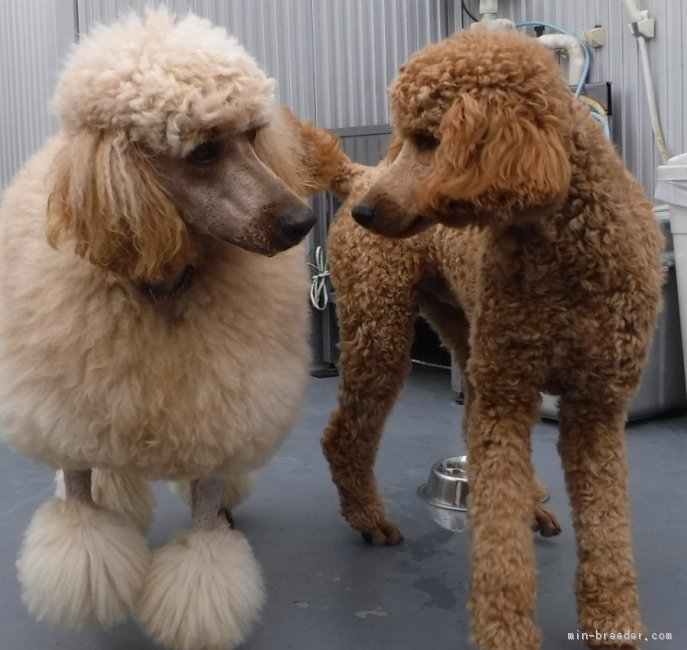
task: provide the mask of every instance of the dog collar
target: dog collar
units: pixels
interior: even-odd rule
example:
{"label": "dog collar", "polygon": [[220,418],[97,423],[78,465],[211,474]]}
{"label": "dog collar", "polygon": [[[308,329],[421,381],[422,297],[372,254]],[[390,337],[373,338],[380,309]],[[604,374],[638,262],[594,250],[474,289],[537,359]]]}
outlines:
{"label": "dog collar", "polygon": [[136,284],[137,288],[156,302],[171,298],[182,292],[190,283],[196,270],[194,266],[188,264],[175,283],[171,287],[167,286],[163,283],[155,284],[140,283]]}

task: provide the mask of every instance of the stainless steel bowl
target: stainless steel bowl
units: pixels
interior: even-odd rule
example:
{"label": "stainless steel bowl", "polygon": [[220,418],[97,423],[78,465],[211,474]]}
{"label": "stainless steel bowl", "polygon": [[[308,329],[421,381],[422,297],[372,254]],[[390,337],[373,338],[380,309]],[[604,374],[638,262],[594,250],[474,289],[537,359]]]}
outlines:
{"label": "stainless steel bowl", "polygon": [[418,488],[418,495],[425,503],[433,520],[441,527],[454,532],[461,532],[465,530],[468,492],[467,465],[467,456],[445,458],[432,466],[427,482]]}

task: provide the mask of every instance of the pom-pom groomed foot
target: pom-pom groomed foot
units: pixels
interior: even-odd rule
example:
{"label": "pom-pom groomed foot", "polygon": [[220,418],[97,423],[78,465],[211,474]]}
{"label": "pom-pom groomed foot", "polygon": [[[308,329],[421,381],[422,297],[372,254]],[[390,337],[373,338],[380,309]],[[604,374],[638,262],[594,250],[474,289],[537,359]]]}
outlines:
{"label": "pom-pom groomed foot", "polygon": [[222,525],[213,530],[196,529],[183,532],[168,545],[155,553],[139,606],[139,620],[146,633],[158,642],[174,650],[228,650],[242,643],[258,618],[264,602],[264,590],[260,569],[248,543],[242,535]]}
{"label": "pom-pom groomed foot", "polygon": [[39,620],[44,620],[60,626],[77,629],[85,624],[94,623],[109,626],[128,618],[140,593],[150,562],[150,553],[142,536],[118,514],[80,501],[55,499],[39,508],[27,529],[17,565],[23,600],[30,612]]}

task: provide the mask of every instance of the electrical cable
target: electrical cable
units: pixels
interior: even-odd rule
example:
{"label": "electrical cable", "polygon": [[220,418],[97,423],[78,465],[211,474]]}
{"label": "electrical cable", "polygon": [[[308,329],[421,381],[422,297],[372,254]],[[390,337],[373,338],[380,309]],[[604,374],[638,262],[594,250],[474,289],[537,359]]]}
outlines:
{"label": "electrical cable", "polygon": [[325,311],[329,303],[329,293],[327,284],[330,273],[327,267],[327,261],[325,253],[321,246],[317,246],[314,255],[315,259],[314,263],[309,263],[309,267],[313,273],[310,291],[310,300],[313,307],[319,311]]}
{"label": "electrical cable", "polygon": [[462,3],[462,9],[465,13],[470,18],[475,22],[479,22],[479,20],[470,12],[465,3],[465,0],[462,0],[461,5]]}
{"label": "electrical cable", "polygon": [[578,99],[583,103],[588,105],[591,109],[605,117],[607,120],[608,114],[606,110],[603,105],[591,97],[587,95],[581,95]]}
{"label": "electrical cable", "polygon": [[590,109],[590,115],[601,124],[608,139],[611,140],[610,125],[607,112],[603,105],[594,99],[586,95],[582,95],[578,98],[581,103],[587,105]]}
{"label": "electrical cable", "polygon": [[590,110],[590,116],[600,123],[604,130],[607,139],[611,140],[610,127],[607,118],[593,110]]}

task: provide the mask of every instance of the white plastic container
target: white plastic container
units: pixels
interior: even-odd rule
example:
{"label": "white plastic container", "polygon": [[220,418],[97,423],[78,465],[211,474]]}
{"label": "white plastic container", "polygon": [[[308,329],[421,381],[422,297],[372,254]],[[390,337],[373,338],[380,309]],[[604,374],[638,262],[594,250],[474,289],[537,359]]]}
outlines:
{"label": "white plastic container", "polygon": [[657,171],[657,182],[655,192],[655,198],[668,204],[670,209],[670,223],[673,241],[678,290],[678,295],[681,330],[683,345],[683,358],[686,376],[687,374],[687,152],[673,157],[665,164],[658,166]]}

